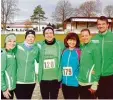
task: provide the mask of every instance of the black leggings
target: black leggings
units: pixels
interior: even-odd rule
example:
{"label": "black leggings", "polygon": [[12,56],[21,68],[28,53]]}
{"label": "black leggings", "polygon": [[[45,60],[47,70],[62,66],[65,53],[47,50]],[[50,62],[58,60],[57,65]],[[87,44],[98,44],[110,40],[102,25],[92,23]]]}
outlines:
{"label": "black leggings", "polygon": [[65,99],[78,99],[79,95],[79,87],[69,86],[68,86],[64,84],[62,84],[62,90],[64,98]]}
{"label": "black leggings", "polygon": [[99,84],[97,92],[99,100],[100,99],[113,99],[113,75],[109,76],[104,76],[100,78]]}
{"label": "black leggings", "polygon": [[96,99],[97,98],[96,93],[92,94],[91,93],[88,89],[92,86],[90,85],[86,86],[81,86],[79,87],[80,91],[79,89],[80,93],[80,99]]}
{"label": "black leggings", "polygon": [[15,94],[17,99],[31,99],[33,91],[35,87],[35,83],[33,84],[16,84]]}
{"label": "black leggings", "polygon": [[[9,99],[13,99],[14,95],[14,90],[10,90],[12,91],[9,91],[11,95],[11,97]],[[1,90],[1,99],[8,99],[6,98],[3,96],[3,92]]]}
{"label": "black leggings", "polygon": [[56,80],[48,81],[42,80],[40,84],[40,89],[42,97],[42,99],[57,99],[60,86],[60,82],[59,82]]}

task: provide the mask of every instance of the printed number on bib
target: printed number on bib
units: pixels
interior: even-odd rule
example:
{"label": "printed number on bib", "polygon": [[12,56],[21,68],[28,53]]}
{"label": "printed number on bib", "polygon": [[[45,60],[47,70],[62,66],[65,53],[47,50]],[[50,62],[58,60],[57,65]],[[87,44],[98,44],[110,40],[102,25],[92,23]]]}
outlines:
{"label": "printed number on bib", "polygon": [[63,70],[63,76],[72,76],[73,75],[72,68],[73,67],[64,67]]}
{"label": "printed number on bib", "polygon": [[55,68],[55,60],[53,59],[46,59],[48,60],[44,60],[44,69],[50,69]]}

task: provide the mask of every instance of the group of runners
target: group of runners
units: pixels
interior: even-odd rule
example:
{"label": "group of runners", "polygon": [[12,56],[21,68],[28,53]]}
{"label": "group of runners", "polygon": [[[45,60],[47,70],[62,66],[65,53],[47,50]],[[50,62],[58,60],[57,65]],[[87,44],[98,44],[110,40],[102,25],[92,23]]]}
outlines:
{"label": "group of runners", "polygon": [[[59,89],[61,88],[63,93],[64,99],[97,99],[95,98],[102,99],[113,99],[113,43],[113,33],[109,31],[109,24],[108,19],[104,16],[100,16],[97,20],[97,26],[99,33],[92,37],[89,29],[82,29],[80,33],[80,39],[77,34],[73,32],[69,32],[64,39],[64,43],[60,41],[58,41],[55,37],[54,29],[50,26],[46,27],[43,31],[44,40],[39,42],[35,42],[36,35],[34,30],[28,30],[25,35],[25,39],[23,43],[16,43],[16,35],[13,33],[8,34],[5,39],[4,48],[1,49],[1,99],[13,99],[15,93],[16,99],[31,99],[36,84],[38,81],[40,88],[40,92],[43,99],[57,99],[58,97]],[[39,63],[38,74],[36,76],[35,70],[35,62]]]}

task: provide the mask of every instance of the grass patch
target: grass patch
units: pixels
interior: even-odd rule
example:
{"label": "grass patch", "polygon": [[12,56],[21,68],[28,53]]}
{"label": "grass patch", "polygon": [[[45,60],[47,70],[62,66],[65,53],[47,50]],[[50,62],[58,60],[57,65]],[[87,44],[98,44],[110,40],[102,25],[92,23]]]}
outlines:
{"label": "grass patch", "polygon": [[[23,34],[18,34],[16,35],[17,39],[18,44],[19,43],[24,41],[25,39],[25,35]],[[62,43],[64,39],[66,35],[67,34],[59,34],[55,35],[56,39],[62,41]],[[40,34],[36,35],[35,43],[36,42],[44,40],[44,36],[41,34]],[[1,47],[3,48],[6,35],[3,35],[2,33],[1,38]]]}
{"label": "grass patch", "polygon": [[[19,43],[20,43],[24,41],[25,39],[25,35],[23,34],[16,34],[18,44]],[[66,35],[67,34],[55,34],[56,39],[62,41],[63,42]],[[44,40],[44,38],[43,34],[36,34],[36,37],[35,42],[38,42]],[[3,48],[6,35],[2,34],[1,37],[1,47]],[[94,36],[93,34],[92,36]],[[80,35],[79,36],[80,38]]]}

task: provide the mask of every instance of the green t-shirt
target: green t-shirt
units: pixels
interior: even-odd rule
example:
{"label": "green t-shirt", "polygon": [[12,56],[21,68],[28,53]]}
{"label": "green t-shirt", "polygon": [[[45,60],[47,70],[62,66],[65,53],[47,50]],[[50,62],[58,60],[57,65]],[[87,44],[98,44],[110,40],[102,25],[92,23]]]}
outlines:
{"label": "green t-shirt", "polygon": [[58,54],[56,45],[46,45],[45,47],[44,56],[43,69],[43,73],[42,80],[51,80],[58,79],[57,74],[58,66],[56,62],[57,62],[58,58]]}

